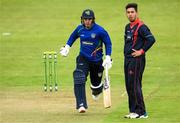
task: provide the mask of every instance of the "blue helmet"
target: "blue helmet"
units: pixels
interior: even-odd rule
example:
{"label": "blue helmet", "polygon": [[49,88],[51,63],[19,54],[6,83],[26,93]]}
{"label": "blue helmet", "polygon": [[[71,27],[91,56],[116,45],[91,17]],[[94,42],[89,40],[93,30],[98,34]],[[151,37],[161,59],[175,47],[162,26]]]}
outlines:
{"label": "blue helmet", "polygon": [[94,13],[91,9],[88,9],[84,10],[82,14],[81,19],[95,19],[95,17]]}

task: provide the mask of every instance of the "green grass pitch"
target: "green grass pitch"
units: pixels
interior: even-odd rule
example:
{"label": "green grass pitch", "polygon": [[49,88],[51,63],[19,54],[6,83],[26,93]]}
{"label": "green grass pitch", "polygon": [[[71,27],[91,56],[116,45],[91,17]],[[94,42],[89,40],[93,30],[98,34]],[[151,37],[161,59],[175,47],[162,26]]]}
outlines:
{"label": "green grass pitch", "polygon": [[[127,96],[125,92],[124,76],[123,71],[123,63],[124,27],[128,22],[125,13],[125,5],[129,2],[133,2],[130,0],[0,0],[0,123],[89,123],[179,123],[180,121],[180,70],[180,42],[179,8],[180,4],[179,0],[133,0],[139,4],[139,16],[150,28],[156,39],[156,43],[146,55],[147,61],[146,67],[143,79],[143,91],[146,105],[149,116],[149,119],[138,119],[132,120],[123,118],[124,115],[128,113],[128,109]],[[108,109],[104,109],[102,95],[98,101],[94,102],[91,97],[91,92],[89,87],[90,83],[88,79],[86,86],[89,108],[86,114],[79,114],[75,109],[75,101],[73,91],[73,86],[72,73],[75,67],[75,59],[78,54],[79,48],[79,41],[78,39],[71,49],[68,57],[64,58],[58,55],[58,77],[59,91],[51,93],[43,91],[44,73],[43,58],[43,52],[50,50],[59,51],[60,47],[64,45],[70,34],[80,22],[80,18],[82,11],[87,8],[90,8],[94,10],[96,18],[96,22],[105,28],[109,32],[113,45],[113,51],[112,55],[113,61],[113,66],[110,72],[111,80],[112,102],[112,108]]]}

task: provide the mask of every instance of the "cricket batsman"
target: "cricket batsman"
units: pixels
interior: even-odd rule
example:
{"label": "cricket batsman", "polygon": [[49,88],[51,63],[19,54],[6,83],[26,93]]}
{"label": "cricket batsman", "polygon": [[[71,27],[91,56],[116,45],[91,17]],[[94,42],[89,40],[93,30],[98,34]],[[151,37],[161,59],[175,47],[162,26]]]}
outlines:
{"label": "cricket batsman", "polygon": [[125,33],[124,42],[125,40],[124,49],[124,58],[125,56],[124,63],[124,69],[125,79],[126,89],[128,94],[129,108],[129,114],[125,115],[125,118],[131,118],[129,119],[138,118],[146,118],[148,117],[145,106],[142,90],[142,78],[145,66],[146,61],[145,56],[146,52],[151,48],[155,41],[155,39],[147,25],[144,24],[138,17],[137,8],[137,4],[135,3],[130,3],[125,7],[126,9],[126,13],[128,20],[129,18],[130,23],[127,24],[125,28]]}
{"label": "cricket batsman", "polygon": [[[76,110],[77,108],[79,113],[85,113],[88,107],[86,97],[86,93],[85,86],[88,74],[90,74],[91,88],[92,92],[92,96],[94,100],[97,100],[99,95],[102,93],[103,85],[101,82],[102,77],[104,68],[107,64],[107,67],[109,70],[112,66],[111,55],[112,50],[112,46],[110,38],[106,30],[97,24],[95,22],[95,16],[93,11],[89,9],[87,9],[83,11],[81,18],[81,23],[73,32],[70,36],[65,46],[60,49],[60,53],[61,55],[66,57],[68,55],[70,48],[73,44],[77,38],[80,38],[80,50],[79,54],[76,59],[76,68],[73,73],[74,83],[74,92],[76,100]],[[103,43],[105,46],[105,51],[106,55],[104,60],[102,59],[103,55]]]}

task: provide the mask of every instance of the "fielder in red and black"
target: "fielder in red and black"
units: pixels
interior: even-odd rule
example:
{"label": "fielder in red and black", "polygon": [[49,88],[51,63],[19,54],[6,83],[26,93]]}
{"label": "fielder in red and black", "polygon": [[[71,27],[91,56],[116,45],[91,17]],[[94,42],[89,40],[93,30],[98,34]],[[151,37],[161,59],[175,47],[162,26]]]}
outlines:
{"label": "fielder in red and black", "polygon": [[143,73],[145,66],[146,61],[145,56],[145,54],[148,50],[154,43],[155,39],[150,30],[137,16],[137,4],[135,3],[131,3],[126,6],[126,14],[130,22],[130,23],[126,25],[125,29],[125,33],[124,40],[125,40],[124,51],[125,60],[124,61],[124,69],[125,77],[126,89],[128,94],[129,108],[129,114],[124,117],[126,118],[147,118],[148,116],[146,112],[145,105],[143,97],[142,88],[142,79]]}

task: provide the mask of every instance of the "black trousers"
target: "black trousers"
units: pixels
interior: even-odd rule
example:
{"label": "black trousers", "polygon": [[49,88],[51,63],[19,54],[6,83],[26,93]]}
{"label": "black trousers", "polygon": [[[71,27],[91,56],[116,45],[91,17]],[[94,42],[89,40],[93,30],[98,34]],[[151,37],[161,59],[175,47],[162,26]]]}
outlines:
{"label": "black trousers", "polygon": [[146,111],[143,97],[142,88],[142,78],[145,66],[146,60],[145,61],[145,56],[139,56],[141,57],[131,58],[125,58],[124,65],[125,80],[126,88],[128,94],[129,110],[131,112],[138,113],[136,114],[143,115]]}
{"label": "black trousers", "polygon": [[[90,72],[90,76],[91,86],[92,94],[95,95],[100,94],[102,92],[103,86],[101,82],[104,68],[103,69],[102,63],[103,61],[101,60],[97,62],[93,62],[89,61],[85,58],[83,56],[79,55],[78,57],[77,55],[76,62],[76,70],[74,71],[78,70],[82,71],[85,76],[85,80],[87,80],[87,76],[88,76]],[[80,106],[84,106],[85,108],[89,108],[88,107],[87,103],[86,98],[85,83],[80,84],[76,84],[75,80],[74,82],[74,91],[76,99],[76,106],[77,110]]]}
{"label": "black trousers", "polygon": [[90,72],[90,80],[92,85],[95,86],[99,86],[99,85],[101,82],[104,68],[103,68],[102,64],[103,60],[98,61],[100,62],[94,63],[96,62],[91,62],[85,59],[83,56],[79,55],[76,59],[76,69],[80,69],[81,70],[85,73],[86,77],[87,77]]}

